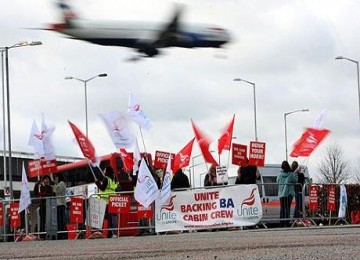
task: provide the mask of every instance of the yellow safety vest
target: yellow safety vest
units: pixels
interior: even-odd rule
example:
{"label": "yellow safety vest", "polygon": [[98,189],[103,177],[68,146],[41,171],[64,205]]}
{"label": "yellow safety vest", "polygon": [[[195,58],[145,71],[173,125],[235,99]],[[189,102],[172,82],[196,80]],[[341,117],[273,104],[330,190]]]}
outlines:
{"label": "yellow safety vest", "polygon": [[114,180],[110,179],[111,178],[106,177],[108,180],[108,184],[105,190],[103,191],[99,189],[100,198],[103,199],[108,203],[109,195],[114,194],[117,187],[117,185]]}

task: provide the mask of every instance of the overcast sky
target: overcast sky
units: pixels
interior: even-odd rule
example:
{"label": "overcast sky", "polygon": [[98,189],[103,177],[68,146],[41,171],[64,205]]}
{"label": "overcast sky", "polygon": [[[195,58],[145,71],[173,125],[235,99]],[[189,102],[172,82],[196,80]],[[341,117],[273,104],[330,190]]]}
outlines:
{"label": "overcast sky", "polygon": [[[98,114],[115,110],[126,111],[128,99],[128,91],[131,90],[152,122],[153,127],[149,132],[143,131],[147,151],[152,153],[156,150],[177,152],[195,136],[190,123],[191,117],[203,131],[216,140],[220,134],[220,130],[236,115],[234,131],[235,142],[248,145],[254,138],[253,90],[251,85],[241,82],[234,82],[233,78],[241,78],[256,83],[258,140],[266,143],[266,164],[281,163],[285,158],[284,113],[300,109],[309,109],[311,112],[299,112],[287,116],[288,148],[290,153],[293,142],[301,136],[304,127],[310,127],[323,108],[328,111],[323,127],[331,130],[331,134],[310,157],[308,164],[312,178],[316,174],[317,166],[329,145],[337,142],[344,150],[346,159],[354,165],[359,156],[360,138],[359,105],[355,64],[344,60],[335,61],[335,57],[341,55],[356,60],[360,60],[360,23],[359,16],[360,2],[355,0],[337,1],[333,0],[301,1],[278,0],[274,1],[216,0],[177,1],[186,4],[182,19],[188,23],[212,24],[225,28],[231,33],[232,41],[225,49],[190,49],[170,48],[164,49],[159,57],[135,62],[126,62],[135,54],[133,50],[120,47],[105,47],[66,38],[54,32],[38,30],[28,30],[24,28],[41,28],[53,22],[61,22],[53,1],[45,0],[12,0],[3,5],[0,12],[0,46],[10,46],[22,40],[38,40],[43,42],[42,46],[18,48],[9,50],[12,145],[13,151],[33,152],[32,148],[27,145],[33,119],[39,123],[44,112],[47,122],[56,126],[53,141],[57,155],[81,156],[80,150],[73,142],[73,135],[66,120],[70,120],[85,132],[84,89],[82,83],[74,80],[63,80],[67,75],[85,79],[101,73],[108,73],[108,78],[98,78],[88,83],[88,101],[89,135],[99,155],[115,152],[115,148]],[[167,21],[173,12],[174,3],[166,0],[76,0],[70,1],[80,16],[88,19],[113,20]],[[199,149],[195,142],[192,156],[199,155]],[[226,151],[220,161],[226,165],[228,155]],[[236,168],[231,165],[230,174],[235,176]],[[141,144],[139,129],[133,126]],[[196,167],[197,176],[205,169]],[[198,156],[194,163],[201,163],[202,159]],[[306,159],[299,158],[299,162],[304,163]],[[217,149],[215,140],[212,149]]]}

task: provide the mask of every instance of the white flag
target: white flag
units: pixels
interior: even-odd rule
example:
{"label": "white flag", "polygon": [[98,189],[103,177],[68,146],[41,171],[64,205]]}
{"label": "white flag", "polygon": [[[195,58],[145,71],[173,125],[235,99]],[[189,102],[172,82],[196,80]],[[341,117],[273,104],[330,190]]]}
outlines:
{"label": "white flag", "polygon": [[24,163],[23,162],[22,173],[22,181],[20,197],[19,208],[18,214],[19,213],[26,209],[31,203],[30,191],[29,187],[26,173],[24,165]]}
{"label": "white flag", "polygon": [[172,175],[171,166],[171,154],[170,152],[168,161],[167,163],[166,172],[164,176],[162,186],[160,192],[159,199],[156,201],[160,203],[160,207],[165,204],[170,200],[171,196],[171,173]]}
{"label": "white flag", "polygon": [[339,207],[338,218],[345,218],[346,214],[347,202],[347,193],[345,185],[341,185],[340,188],[340,203]]}
{"label": "white flag", "polygon": [[34,119],[30,134],[29,138],[28,145],[33,147],[34,149],[34,157],[35,159],[39,159],[42,157],[44,157],[44,148],[42,138],[43,140],[43,136],[40,132],[35,121]]}
{"label": "white flag", "polygon": [[313,125],[313,128],[320,129],[322,128],[322,125],[324,121],[327,114],[327,110],[325,108],[319,115],[315,121]]}
{"label": "white flag", "polygon": [[135,200],[145,207],[145,208],[149,206],[154,200],[158,198],[160,192],[156,183],[146,163],[144,157],[141,161],[140,167],[134,194]]}
{"label": "white flag", "polygon": [[139,165],[138,164],[141,159],[141,156],[138,144],[137,139],[135,139],[135,146],[133,156],[133,175],[136,175],[136,173],[139,169]]}
{"label": "white flag", "polygon": [[132,94],[130,90],[129,92],[128,111],[127,111],[130,118],[137,123],[140,127],[148,130],[151,128],[151,124],[149,119],[142,110],[141,111],[140,105],[133,95]]}
{"label": "white flag", "polygon": [[43,141],[44,156],[45,160],[51,160],[56,159],[54,148],[52,142],[52,134],[53,134],[55,130],[55,126],[48,127],[45,123],[45,119],[43,114],[42,117],[42,121],[41,132],[43,136],[42,142]]}
{"label": "white flag", "polygon": [[101,113],[100,116],[103,120],[110,135],[115,145],[118,149],[124,148],[128,148],[132,146],[134,142],[134,136],[130,131],[127,122],[126,116],[121,112],[117,111],[113,111],[103,115]]}

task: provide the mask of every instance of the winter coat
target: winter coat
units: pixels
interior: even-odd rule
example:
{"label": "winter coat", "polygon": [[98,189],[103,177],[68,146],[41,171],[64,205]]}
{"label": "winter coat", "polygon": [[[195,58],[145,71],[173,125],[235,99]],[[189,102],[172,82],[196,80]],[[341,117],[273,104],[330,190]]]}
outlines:
{"label": "winter coat", "polygon": [[279,184],[278,189],[278,196],[281,197],[295,196],[294,184],[298,183],[297,182],[297,175],[292,172],[287,172],[281,171],[278,176],[277,179],[277,184]]}

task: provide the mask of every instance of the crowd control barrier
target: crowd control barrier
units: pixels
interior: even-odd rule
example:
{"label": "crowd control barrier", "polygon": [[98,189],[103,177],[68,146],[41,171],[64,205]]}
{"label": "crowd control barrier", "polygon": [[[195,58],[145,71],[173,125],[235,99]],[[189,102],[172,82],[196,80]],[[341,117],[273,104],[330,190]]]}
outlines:
{"label": "crowd control barrier", "polygon": [[[94,194],[90,196],[79,194],[66,196],[67,201],[65,227],[58,229],[57,200],[61,197],[31,198],[31,205],[19,214],[19,199],[9,200],[0,199],[0,232],[2,241],[19,241],[26,235],[31,235],[38,239],[72,239],[104,237],[135,236],[145,234],[156,234],[156,229],[160,230],[160,233],[220,229],[215,225],[204,225],[206,218],[205,214],[187,213],[188,209],[206,211],[205,206],[192,204],[190,194],[212,194],[212,190],[221,191],[234,190],[231,186],[238,186],[234,191],[241,191],[244,185],[227,185],[223,186],[184,189],[172,192],[187,204],[183,205],[184,218],[196,219],[198,223],[197,227],[177,226],[172,230],[165,225],[172,220],[168,218],[161,230],[155,223],[161,224],[162,217],[171,217],[171,212],[161,211],[155,207],[155,202],[146,209],[135,201],[133,192],[118,192],[109,194],[108,204],[101,198],[101,194]],[[262,213],[262,217],[255,227],[247,224],[247,228],[276,226],[301,227],[320,225],[360,224],[360,185],[347,185],[306,183],[299,194],[302,202],[299,211],[299,215],[294,215],[296,207],[296,202],[295,198],[287,202],[291,205],[288,217],[280,217],[280,200],[278,196],[279,185],[275,183],[258,183],[257,185]],[[241,207],[233,204],[237,195],[232,192],[229,196],[234,200],[214,197],[210,198],[204,197],[199,200],[206,202],[209,198],[214,201],[208,205],[222,204],[219,208],[213,209],[212,215],[217,218],[228,217],[234,223],[238,223],[229,217],[223,208]],[[249,197],[242,201],[242,205],[252,205],[254,199],[249,192]],[[242,224],[237,225],[233,224],[223,230],[242,229]],[[171,208],[168,204],[165,209],[169,210]],[[345,194],[343,186],[347,189]],[[41,215],[45,212],[46,217]]]}

